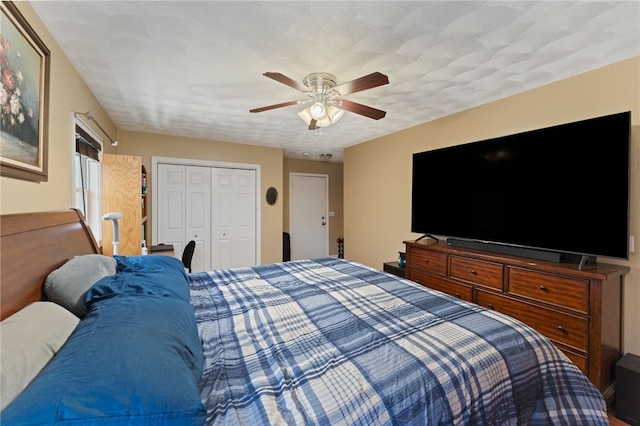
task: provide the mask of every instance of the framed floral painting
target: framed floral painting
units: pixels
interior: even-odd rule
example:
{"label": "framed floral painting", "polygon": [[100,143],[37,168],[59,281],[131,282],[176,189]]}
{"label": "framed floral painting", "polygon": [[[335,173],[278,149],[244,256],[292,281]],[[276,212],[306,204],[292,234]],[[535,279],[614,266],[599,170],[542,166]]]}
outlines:
{"label": "framed floral painting", "polygon": [[0,174],[5,176],[37,182],[48,181],[48,105],[50,58],[50,52],[14,4],[3,0],[0,4],[0,119]]}

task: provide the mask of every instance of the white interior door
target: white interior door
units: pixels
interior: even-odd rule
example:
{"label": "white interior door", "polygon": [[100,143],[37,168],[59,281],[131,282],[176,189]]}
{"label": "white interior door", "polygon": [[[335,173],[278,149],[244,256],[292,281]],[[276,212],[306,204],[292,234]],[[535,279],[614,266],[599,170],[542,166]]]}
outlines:
{"label": "white interior door", "polygon": [[319,258],[328,256],[328,175],[304,174],[290,173],[290,225],[291,259],[308,259]]}
{"label": "white interior door", "polygon": [[212,269],[248,266],[253,266],[257,264],[256,253],[256,174],[255,170],[251,170],[220,168],[212,168],[212,221],[213,225],[212,250]]}

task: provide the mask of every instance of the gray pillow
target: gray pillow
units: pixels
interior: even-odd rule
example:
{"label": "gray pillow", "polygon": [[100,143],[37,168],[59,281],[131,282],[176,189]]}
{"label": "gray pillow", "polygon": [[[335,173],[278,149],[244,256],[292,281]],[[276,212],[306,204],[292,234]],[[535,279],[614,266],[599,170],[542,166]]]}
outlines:
{"label": "gray pillow", "polygon": [[112,257],[96,254],[77,256],[73,258],[59,268],[50,273],[45,280],[44,287],[44,291],[47,299],[55,302],[66,308],[82,319],[87,313],[84,300],[86,293],[94,284],[105,276],[114,275],[117,270],[117,261]]}
{"label": "gray pillow", "polygon": [[23,391],[26,387],[44,367],[66,341],[79,322],[78,318],[66,309],[53,302],[44,301],[32,303],[4,320],[0,324],[0,333],[2,340],[0,347],[0,409],[4,409],[13,399]]}

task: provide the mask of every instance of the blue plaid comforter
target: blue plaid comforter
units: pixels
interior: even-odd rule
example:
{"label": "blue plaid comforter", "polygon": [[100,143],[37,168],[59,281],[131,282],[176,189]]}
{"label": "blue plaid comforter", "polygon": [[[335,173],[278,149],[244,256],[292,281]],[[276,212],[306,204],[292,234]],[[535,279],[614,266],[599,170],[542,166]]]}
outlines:
{"label": "blue plaid comforter", "polygon": [[190,274],[191,295],[204,352],[204,372],[199,383],[201,398],[207,409],[207,425],[473,425],[528,424],[607,425],[605,402],[597,390],[577,368],[546,339],[516,320],[362,265],[339,259],[327,258]]}

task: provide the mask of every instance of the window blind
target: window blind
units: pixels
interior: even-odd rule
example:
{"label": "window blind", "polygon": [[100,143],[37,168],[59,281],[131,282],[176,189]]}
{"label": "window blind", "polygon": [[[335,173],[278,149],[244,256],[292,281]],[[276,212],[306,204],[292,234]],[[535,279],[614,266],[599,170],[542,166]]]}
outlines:
{"label": "window blind", "polygon": [[99,143],[88,133],[80,127],[76,125],[75,129],[76,133],[76,152],[94,160],[99,161],[99,152],[101,151],[101,147]]}

